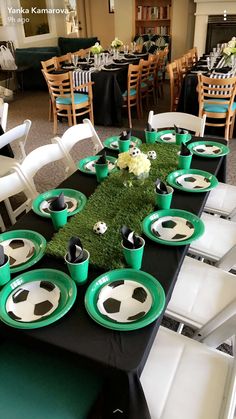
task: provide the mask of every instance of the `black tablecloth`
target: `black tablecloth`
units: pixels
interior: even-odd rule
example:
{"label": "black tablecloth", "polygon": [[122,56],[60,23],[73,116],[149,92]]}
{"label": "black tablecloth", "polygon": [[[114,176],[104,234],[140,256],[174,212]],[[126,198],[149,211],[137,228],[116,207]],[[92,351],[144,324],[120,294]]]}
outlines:
{"label": "black tablecloth", "polygon": [[[90,417],[94,419],[117,417],[129,419],[151,419],[139,379],[140,374],[143,368],[162,318],[162,315],[153,323],[139,330],[128,332],[120,332],[107,329],[95,323],[86,312],[83,301],[85,292],[88,284],[78,288],[78,294],[76,302],[71,310],[63,318],[51,325],[40,329],[30,330],[20,330],[11,328],[1,323],[0,330],[2,334],[20,339],[25,343],[34,341],[38,346],[47,344],[62,348],[79,356],[88,361],[92,361],[106,373],[106,386]],[[142,270],[146,271],[158,279],[164,288],[166,295],[166,302],[168,303],[188,246],[164,246],[145,238],[146,242]],[[186,193],[175,190],[171,207],[188,210],[196,214],[201,213],[208,193]],[[30,229],[40,232],[48,240],[52,239],[53,229],[50,220],[37,216],[31,211],[14,225],[13,229]],[[96,177],[77,172],[63,182],[61,186],[78,189],[89,197],[97,186]],[[194,156],[192,166],[218,175],[219,180],[224,181],[225,165],[225,158],[207,159]],[[61,260],[50,257],[45,256],[34,268],[53,268],[66,271],[65,263]],[[102,272],[89,268],[89,283]],[[143,132],[133,132],[133,134],[143,139]],[[108,154],[115,155],[110,149]],[[120,415],[119,410],[124,413]]]}
{"label": "black tablecloth", "polygon": [[[0,155],[8,157],[12,157],[13,159],[14,155],[12,151],[11,146],[8,144],[3,147],[1,147],[1,136],[0,139]],[[5,133],[4,132],[2,127],[0,124],[0,136]]]}

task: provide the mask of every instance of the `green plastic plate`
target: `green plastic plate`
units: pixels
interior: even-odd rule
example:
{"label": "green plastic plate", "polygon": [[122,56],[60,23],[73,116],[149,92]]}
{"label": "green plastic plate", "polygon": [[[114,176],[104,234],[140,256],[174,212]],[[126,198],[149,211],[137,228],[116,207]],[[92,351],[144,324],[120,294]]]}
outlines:
{"label": "green plastic plate", "polygon": [[[107,328],[122,331],[129,331],[138,329],[146,326],[155,320],[160,315],[164,308],[165,304],[165,294],[163,288],[156,278],[143,271],[132,269],[118,269],[116,270],[110,271],[98,277],[91,283],[86,292],[85,299],[85,306],[88,313],[94,321]],[[150,310],[142,317],[134,321],[123,323],[115,321],[103,314],[101,312],[98,308],[98,300],[101,292],[104,287],[110,285],[112,294],[112,289],[118,289],[117,285],[123,287],[123,281],[135,281],[137,284],[137,288],[145,288],[150,294],[152,302]],[[142,300],[138,302],[138,305],[134,307],[134,316],[138,311],[142,311],[142,304],[146,302]],[[131,294],[129,297],[126,293],[126,298],[130,298],[131,304],[133,303]],[[118,310],[122,310],[122,301],[118,309]],[[135,305],[137,302],[135,299]]]}
{"label": "green plastic plate", "polygon": [[[105,147],[110,149],[119,151],[118,141],[119,137],[120,136],[114,136],[107,138],[103,143]],[[142,143],[141,139],[137,138],[138,137],[131,136],[131,145],[137,147],[139,147]]]}
{"label": "green plastic plate", "polygon": [[[157,135],[156,142],[168,144],[176,144],[175,134],[175,130],[165,130],[157,132]],[[187,139],[185,142],[186,143],[191,140],[191,134],[188,134]]]}
{"label": "green plastic plate", "polygon": [[230,151],[229,147],[223,144],[217,142],[211,141],[197,141],[188,145],[188,147],[191,151],[194,154],[202,157],[209,158],[215,158],[223,156],[228,154]]}
{"label": "green plastic plate", "polygon": [[65,197],[65,201],[68,206],[68,216],[72,216],[82,210],[86,203],[87,199],[85,195],[79,191],[72,189],[61,188],[59,189],[55,189],[47,191],[41,194],[33,200],[32,207],[33,210],[36,214],[46,218],[50,218],[50,215],[47,209],[50,201],[53,197],[57,196],[63,192]]}
{"label": "green plastic plate", "polygon": [[167,177],[167,182],[172,186],[177,189],[187,192],[195,193],[204,192],[210,191],[218,185],[218,181],[215,176],[208,172],[196,169],[180,169],[182,170],[177,170],[171,173]]}
{"label": "green plastic plate", "polygon": [[[98,156],[90,156],[80,160],[80,161],[76,163],[77,168],[82,172],[93,175],[97,175],[96,174],[94,166],[94,163],[99,159],[100,155],[96,155]],[[110,156],[106,156],[106,157],[108,161],[108,166],[109,172],[114,172],[112,171],[117,170],[116,163],[117,159],[114,157]]]}
{"label": "green plastic plate", "polygon": [[[204,232],[204,224],[201,219],[194,214],[183,210],[173,209],[166,210],[162,210],[154,212],[148,215],[143,221],[142,225],[143,231],[149,238],[158,243],[172,246],[176,246],[189,244],[193,241],[199,238]],[[181,231],[179,230],[178,223],[179,219],[182,219],[181,226]],[[167,236],[170,239],[166,239]],[[154,227],[157,225],[159,227]]]}
{"label": "green plastic plate", "polygon": [[[33,329],[46,326],[58,320],[68,312],[74,303],[77,295],[77,289],[75,284],[69,276],[63,272],[52,269],[41,269],[37,270],[33,270],[20,275],[5,285],[0,293],[0,319],[6,324],[15,328],[24,329]],[[22,322],[15,320],[11,317],[9,315],[6,310],[6,304],[9,297],[12,292],[24,284],[34,281],[48,281],[56,285],[60,290],[60,297],[59,304],[55,311],[48,316],[32,322]]]}
{"label": "green plastic plate", "polygon": [[[24,239],[33,243],[34,247],[34,252],[32,255],[32,257],[25,262],[20,264],[20,260],[17,266],[10,268],[11,273],[19,272],[28,268],[32,266],[40,260],[43,256],[45,252],[46,246],[46,241],[44,237],[40,234],[34,231],[30,230],[14,230],[0,234],[0,244],[4,246],[4,242],[15,239]],[[25,260],[24,250],[22,247],[22,259]],[[14,249],[12,249],[11,255],[14,259]],[[19,245],[17,249],[17,254],[19,254]],[[17,255],[18,259],[20,257]]]}

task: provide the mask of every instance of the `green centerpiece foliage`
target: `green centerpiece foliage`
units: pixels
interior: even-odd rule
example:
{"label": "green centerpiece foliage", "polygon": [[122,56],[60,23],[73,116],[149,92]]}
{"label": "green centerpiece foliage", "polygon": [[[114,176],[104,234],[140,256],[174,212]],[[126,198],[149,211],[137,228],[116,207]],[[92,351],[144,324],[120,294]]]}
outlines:
{"label": "green centerpiece foliage", "polygon": [[[141,224],[143,219],[151,212],[155,210],[155,204],[154,183],[157,177],[165,180],[168,174],[177,169],[177,154],[179,147],[175,145],[157,144],[144,144],[139,148],[145,153],[151,150],[155,150],[157,154],[157,160],[151,160],[151,166],[149,177],[142,182],[137,181],[133,182],[131,187],[124,187],[121,170],[112,174],[97,187],[95,191],[90,197],[83,211],[71,217],[67,225],[54,235],[47,247],[47,254],[63,258],[67,250],[67,245],[71,236],[79,236],[85,249],[90,252],[90,263],[97,267],[107,270],[125,267],[125,263],[122,252],[120,229],[122,225],[126,225],[138,234],[141,234]],[[93,226],[97,221],[102,221],[106,223],[108,228],[104,235],[97,235],[93,230]]]}

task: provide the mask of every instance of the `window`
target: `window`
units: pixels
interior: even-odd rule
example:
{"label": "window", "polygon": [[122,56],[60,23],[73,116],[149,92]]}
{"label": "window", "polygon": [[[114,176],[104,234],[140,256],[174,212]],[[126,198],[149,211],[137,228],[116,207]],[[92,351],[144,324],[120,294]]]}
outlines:
{"label": "window", "polygon": [[[23,25],[24,27],[25,37],[38,36],[36,35],[48,34],[50,33],[47,13],[33,13],[31,12],[32,2],[31,0],[20,0],[20,4],[22,8],[23,8],[30,11],[27,13],[22,14],[22,17],[25,18],[25,22]],[[33,5],[35,7],[38,9],[47,9],[46,0],[34,0]]]}

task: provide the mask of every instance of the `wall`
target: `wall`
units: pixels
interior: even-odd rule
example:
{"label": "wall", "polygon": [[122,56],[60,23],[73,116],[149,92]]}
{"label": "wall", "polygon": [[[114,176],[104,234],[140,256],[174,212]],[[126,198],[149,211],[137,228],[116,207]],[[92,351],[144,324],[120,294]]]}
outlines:
{"label": "wall", "polygon": [[173,60],[183,55],[188,49],[192,48],[193,44],[194,18],[194,13],[195,9],[194,5],[193,0],[172,0],[172,20],[171,24],[172,46],[171,59]]}
{"label": "wall", "polygon": [[[196,18],[194,40],[194,45],[197,45],[199,55],[205,52],[205,48],[207,32],[208,15],[223,15],[223,11],[226,10],[228,14],[236,14],[236,1],[234,0],[229,1],[215,0],[194,0],[197,5],[196,12]],[[236,32],[235,35],[236,37]]]}
{"label": "wall", "polygon": [[90,2],[90,6],[91,28],[91,33],[87,36],[97,36],[100,41],[102,46],[105,48],[109,47],[110,43],[114,39],[115,33],[114,26],[115,28],[115,13],[109,13],[108,4],[108,0],[86,0]]}
{"label": "wall", "polygon": [[126,44],[130,44],[135,34],[135,0],[115,0],[115,35],[120,39]]}

